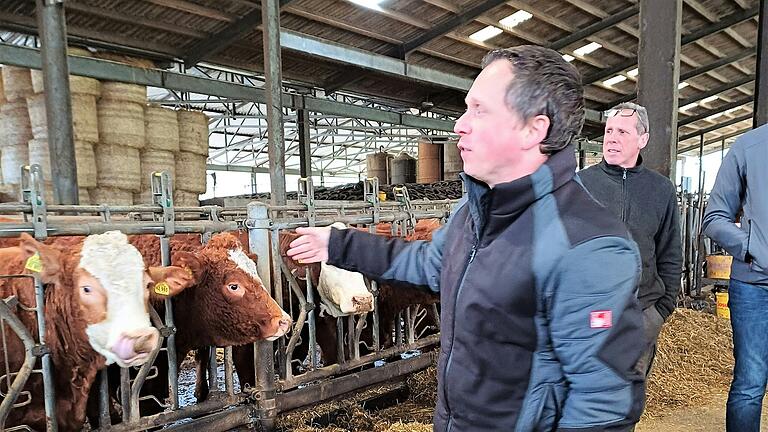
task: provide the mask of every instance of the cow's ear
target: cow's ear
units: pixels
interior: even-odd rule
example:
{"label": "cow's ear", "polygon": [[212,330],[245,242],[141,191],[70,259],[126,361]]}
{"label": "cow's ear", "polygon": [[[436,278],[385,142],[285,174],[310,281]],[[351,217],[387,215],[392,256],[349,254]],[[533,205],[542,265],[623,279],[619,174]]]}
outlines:
{"label": "cow's ear", "polygon": [[184,268],[192,277],[195,282],[198,282],[202,280],[204,271],[204,262],[196,255],[189,252],[181,251],[174,254],[172,265]]}
{"label": "cow's ear", "polygon": [[55,283],[59,274],[61,265],[60,266],[61,252],[36,240],[27,233],[21,233],[19,247],[22,254],[22,258],[25,262],[25,268],[32,272],[38,272],[43,283]]}
{"label": "cow's ear", "polygon": [[166,266],[164,267],[149,267],[147,271],[149,279],[147,286],[151,299],[162,299],[168,297],[172,297],[177,295],[187,288],[196,284],[197,282],[189,269],[178,266]]}

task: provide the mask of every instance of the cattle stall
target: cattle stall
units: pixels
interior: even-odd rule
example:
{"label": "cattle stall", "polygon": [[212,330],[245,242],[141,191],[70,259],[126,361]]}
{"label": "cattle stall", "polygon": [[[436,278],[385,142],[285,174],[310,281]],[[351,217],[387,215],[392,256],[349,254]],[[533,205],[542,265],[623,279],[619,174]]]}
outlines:
{"label": "cattle stall", "polygon": [[[394,313],[386,308],[392,296],[372,281],[365,280],[365,288],[372,297],[373,310],[361,314],[351,313],[331,314],[318,293],[308,266],[303,275],[291,267],[281,252],[280,238],[299,226],[326,226],[338,221],[369,232],[411,238],[422,220],[445,221],[455,200],[411,201],[405,188],[397,190],[395,201],[379,201],[375,180],[368,181],[363,201],[315,201],[311,183],[301,182],[298,202],[276,207],[256,201],[243,208],[200,207],[174,207],[165,175],[153,181],[155,206],[46,206],[38,185],[28,184],[24,202],[0,205],[0,214],[9,216],[0,223],[0,240],[7,241],[27,232],[39,241],[56,242],[71,236],[83,236],[117,230],[126,234],[152,237],[163,265],[172,265],[172,244],[178,236],[195,237],[202,248],[219,233],[234,233],[255,257],[256,268],[265,288],[293,322],[290,333],[273,341],[264,340],[234,347],[223,345],[193,350],[191,354],[177,352],[177,337],[186,330],[177,327],[179,312],[170,298],[149,308],[152,324],[159,330],[160,342],[142,367],[103,369],[91,387],[88,418],[91,430],[116,431],[153,430],[161,427],[173,430],[227,430],[241,426],[259,426],[269,431],[280,413],[318,403],[426,368],[436,359],[439,336],[439,303],[430,300],[427,304],[409,304]],[[46,342],[28,337],[9,308],[15,300],[8,297],[0,307],[4,354],[8,355],[4,332],[15,332],[26,347],[24,366],[16,371],[2,371],[3,395],[0,417],[4,421],[13,410],[23,410],[28,402],[23,398],[54,398],[50,382],[56,366],[39,368],[38,358],[46,359]],[[20,393],[30,373],[43,375],[45,395]],[[72,413],[55,413],[52,401],[45,408],[50,420],[47,430],[57,430],[56,420]],[[42,307],[43,284],[36,280],[37,293]],[[4,430],[32,430],[22,424]],[[382,329],[382,319],[390,326]]]}

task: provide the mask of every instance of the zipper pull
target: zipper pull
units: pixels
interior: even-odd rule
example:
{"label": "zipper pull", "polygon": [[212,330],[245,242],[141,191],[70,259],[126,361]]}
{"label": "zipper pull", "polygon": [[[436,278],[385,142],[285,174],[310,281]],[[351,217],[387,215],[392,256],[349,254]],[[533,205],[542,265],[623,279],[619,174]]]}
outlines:
{"label": "zipper pull", "polygon": [[627,176],[627,170],[625,169],[623,169],[623,180],[626,180]]}
{"label": "zipper pull", "polygon": [[472,263],[476,255],[477,249],[477,245],[473,245],[471,250],[469,259],[469,263]]}

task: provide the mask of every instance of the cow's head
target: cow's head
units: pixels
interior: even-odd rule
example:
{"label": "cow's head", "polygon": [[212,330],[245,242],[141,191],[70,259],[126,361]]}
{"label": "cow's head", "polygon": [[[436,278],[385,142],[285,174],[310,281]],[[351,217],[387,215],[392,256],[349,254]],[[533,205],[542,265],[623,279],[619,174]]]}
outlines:
{"label": "cow's head", "polygon": [[[85,337],[93,350],[105,357],[107,364],[116,363],[122,367],[142,365],[159,342],[159,333],[150,323],[147,302],[148,295],[155,282],[145,268],[143,259],[136,248],[129,244],[126,236],[118,231],[111,231],[103,234],[89,236],[82,242],[79,255],[76,248],[61,249],[38,242],[28,235],[22,234],[19,247],[25,260],[35,255],[39,257],[40,278],[44,284],[52,284],[52,289],[61,291],[71,306],[69,312],[75,317],[69,317],[85,327]],[[168,284],[176,294],[189,284],[189,276],[183,268],[163,268],[162,275],[169,280]]]}
{"label": "cow's head", "polygon": [[221,233],[212,237],[210,241],[196,253],[182,252],[174,253],[174,264],[189,269],[195,281],[194,300],[191,304],[199,310],[200,319],[205,322],[209,340],[199,342],[215,346],[240,345],[260,340],[275,340],[288,332],[292,323],[290,316],[279,307],[266,288],[258,274],[254,257],[245,252],[241,243],[235,236],[229,233]]}

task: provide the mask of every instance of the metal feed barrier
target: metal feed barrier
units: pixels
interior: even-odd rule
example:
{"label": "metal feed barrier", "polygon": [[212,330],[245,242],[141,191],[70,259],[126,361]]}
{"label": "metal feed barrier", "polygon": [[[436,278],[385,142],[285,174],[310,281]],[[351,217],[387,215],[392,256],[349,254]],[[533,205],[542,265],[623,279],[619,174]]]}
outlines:
{"label": "metal feed barrier", "polygon": [[[302,289],[281,258],[279,248],[279,231],[304,226],[325,226],[338,221],[375,231],[378,223],[391,222],[393,235],[403,236],[411,233],[418,219],[433,218],[446,219],[455,201],[409,201],[407,190],[397,192],[397,201],[379,202],[377,179],[366,180],[366,193],[363,202],[327,202],[314,200],[311,182],[302,179],[298,203],[277,207],[254,201],[245,208],[197,207],[173,207],[171,179],[165,173],[152,175],[154,205],[132,206],[80,206],[46,205],[42,197],[40,173],[34,167],[26,169],[23,202],[16,204],[0,204],[0,214],[22,214],[23,222],[0,222],[0,237],[16,237],[25,231],[39,240],[52,236],[97,234],[116,229],[128,234],[151,234],[159,236],[163,266],[170,264],[170,238],[175,234],[200,234],[204,243],[215,233],[248,229],[251,251],[261,258],[257,264],[260,276],[276,300],[293,317],[294,325],[289,335],[274,342],[254,343],[255,386],[240,386],[234,369],[231,347],[223,347],[223,355],[217,359],[217,347],[210,347],[207,368],[209,394],[205,402],[181,404],[180,395],[189,400],[190,384],[181,381],[178,368],[172,300],[166,299],[163,317],[151,307],[151,321],[160,331],[162,343],[142,368],[120,369],[120,391],[110,395],[107,372],[103,371],[94,386],[99,388],[99,420],[91,429],[102,431],[132,431],[162,428],[170,430],[226,430],[241,426],[259,426],[266,431],[272,429],[280,413],[326,400],[426,368],[435,360],[439,334],[425,335],[428,311],[437,319],[439,313],[436,304],[427,309],[416,305],[405,308],[397,317],[391,346],[384,347],[379,335],[378,287],[374,281],[368,286],[374,297],[374,313],[336,317],[338,359],[320,362],[317,345],[318,300],[307,276],[308,289]],[[48,430],[56,430],[55,415],[67,415],[53,412],[52,372],[43,340],[34,341],[9,307],[15,303],[12,297],[0,305],[0,318],[23,342],[28,358],[20,371],[4,371],[3,382],[14,380],[2,389],[4,398],[0,410],[0,419],[5,419],[12,409],[22,409],[31,395],[22,390],[31,373],[42,373],[45,383],[46,413],[49,417]],[[167,370],[169,397],[141,393],[143,385]],[[42,371],[31,371],[29,365],[40,355],[44,360]],[[159,414],[142,414],[142,404],[154,404]],[[112,400],[119,401],[118,419],[113,424]],[[307,358],[294,358],[297,347],[306,348]],[[39,310],[42,305],[42,286],[36,281]],[[7,356],[5,330],[3,324],[3,351]],[[371,338],[364,340],[361,334],[371,329]],[[40,326],[44,326],[42,312],[38,312]],[[31,430],[22,425],[12,430]],[[157,356],[165,352],[165,360]]]}

